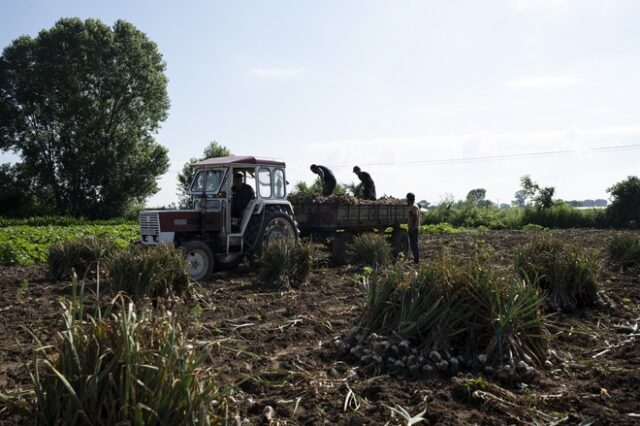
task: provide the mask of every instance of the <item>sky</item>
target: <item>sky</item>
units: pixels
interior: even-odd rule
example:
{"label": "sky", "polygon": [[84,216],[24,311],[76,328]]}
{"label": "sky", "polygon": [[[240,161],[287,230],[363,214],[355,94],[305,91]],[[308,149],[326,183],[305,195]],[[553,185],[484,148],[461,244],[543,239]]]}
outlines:
{"label": "sky", "polygon": [[[237,154],[279,158],[286,162],[289,182],[314,181],[309,164],[324,164],[333,170],[339,182],[348,183],[358,181],[351,168],[356,164],[373,176],[378,194],[402,197],[410,191],[433,204],[449,196],[460,200],[473,188],[486,188],[489,200],[508,204],[519,187],[519,178],[527,173],[543,186],[556,186],[556,196],[565,200],[608,198],[606,188],[630,175],[640,175],[640,0],[460,0],[456,1],[362,0],[180,1],[0,0],[0,45],[4,47],[23,34],[34,36],[63,17],[97,18],[110,25],[120,18],[129,21],[155,41],[167,64],[168,88],[172,108],[155,138],[169,149],[170,171],[159,179],[160,191],[148,200],[148,206],[166,205],[177,200],[176,175],[191,157],[198,157],[213,139]],[[12,160],[9,154],[0,154],[0,161]]]}

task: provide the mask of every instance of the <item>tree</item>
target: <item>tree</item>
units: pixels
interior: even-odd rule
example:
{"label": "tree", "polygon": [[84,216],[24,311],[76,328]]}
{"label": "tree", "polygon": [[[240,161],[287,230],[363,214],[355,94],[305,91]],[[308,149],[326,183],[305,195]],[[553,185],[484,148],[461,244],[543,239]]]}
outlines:
{"label": "tree", "polygon": [[555,191],[555,187],[544,187],[542,188],[538,188],[536,194],[533,198],[534,205],[540,210],[544,210],[552,207],[554,203],[553,198]]}
{"label": "tree", "polygon": [[13,165],[6,163],[0,166],[0,216],[13,217],[22,217],[31,215],[35,212],[41,213],[45,210],[36,205],[31,188],[32,185],[22,172],[19,165]]}
{"label": "tree", "polygon": [[471,190],[467,195],[467,204],[470,204],[475,207],[480,207],[484,208],[491,207],[493,203],[489,200],[486,200],[485,198],[487,194],[487,190],[483,188],[477,188]]}
{"label": "tree", "polygon": [[613,226],[624,227],[640,227],[640,178],[636,176],[630,176],[626,179],[615,184],[606,190],[611,194],[612,203],[607,208],[607,217],[609,221]]}
{"label": "tree", "polygon": [[193,163],[202,159],[222,157],[232,155],[229,149],[224,146],[219,144],[215,141],[213,141],[204,149],[202,158],[191,158],[189,162],[185,163],[182,169],[182,172],[178,174],[178,188],[179,206],[182,208],[186,208],[190,207],[191,200],[187,193],[188,190],[192,182],[194,174]]}
{"label": "tree", "polygon": [[533,202],[534,206],[539,209],[542,210],[550,208],[554,204],[553,197],[555,191],[555,187],[541,187],[531,179],[529,175],[525,175],[520,178],[521,184],[521,189],[515,193],[515,198],[514,203],[516,206],[523,207],[527,205],[529,201]]}
{"label": "tree", "polygon": [[52,28],[42,31],[34,38],[22,36],[5,48],[0,59],[0,150],[12,150],[20,155],[21,178],[30,181],[39,204],[45,206],[50,213],[106,217],[122,215],[129,205],[142,202],[158,190],[156,179],[168,169],[167,149],[155,142],[154,137],[169,108],[164,62],[154,42],[130,23],[118,21],[110,28],[98,20],[60,19]]}
{"label": "tree", "polygon": [[[323,189],[322,184],[318,176],[314,181],[312,185],[308,185],[306,182],[302,181],[297,182],[294,186],[294,189],[290,193],[291,195],[306,196],[312,196],[317,194],[321,194]],[[347,194],[349,190],[351,193],[356,186],[358,186],[353,183],[349,184],[343,184],[337,183],[331,195],[338,195]]]}

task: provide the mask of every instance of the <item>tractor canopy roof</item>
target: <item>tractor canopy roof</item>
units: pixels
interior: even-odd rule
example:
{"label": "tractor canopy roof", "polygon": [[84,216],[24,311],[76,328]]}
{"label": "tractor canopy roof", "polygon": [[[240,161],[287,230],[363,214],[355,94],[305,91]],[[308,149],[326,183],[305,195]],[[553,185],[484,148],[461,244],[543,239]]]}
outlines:
{"label": "tractor canopy roof", "polygon": [[276,166],[285,166],[284,162],[280,160],[264,158],[259,158],[252,156],[237,156],[232,156],[218,157],[201,160],[193,163],[193,167],[214,166],[237,165],[242,164]]}

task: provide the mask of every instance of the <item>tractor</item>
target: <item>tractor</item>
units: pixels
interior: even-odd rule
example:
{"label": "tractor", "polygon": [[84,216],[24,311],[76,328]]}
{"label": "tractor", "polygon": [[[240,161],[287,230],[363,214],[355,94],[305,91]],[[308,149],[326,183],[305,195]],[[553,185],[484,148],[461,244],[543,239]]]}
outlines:
{"label": "tractor", "polygon": [[[281,161],[250,156],[228,156],[202,160],[194,163],[194,176],[188,191],[193,208],[173,210],[147,210],[140,213],[139,218],[142,244],[148,246],[164,243],[172,244],[183,249],[189,265],[188,271],[193,280],[206,280],[214,270],[235,267],[246,255],[260,255],[266,247],[274,241],[282,239],[299,239],[299,231],[291,205],[287,200],[287,185],[285,163]],[[253,189],[253,198],[234,196],[233,179]]]}

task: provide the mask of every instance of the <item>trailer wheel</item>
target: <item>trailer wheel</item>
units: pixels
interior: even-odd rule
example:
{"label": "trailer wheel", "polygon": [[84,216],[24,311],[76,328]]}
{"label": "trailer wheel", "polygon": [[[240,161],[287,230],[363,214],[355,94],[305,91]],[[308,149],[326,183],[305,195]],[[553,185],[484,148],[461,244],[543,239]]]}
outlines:
{"label": "trailer wheel", "polygon": [[252,248],[252,253],[259,256],[268,245],[278,240],[287,239],[291,239],[297,241],[299,237],[299,232],[296,221],[291,213],[287,210],[279,206],[268,209],[264,214],[264,221],[262,217],[256,217],[252,220],[256,221],[249,226],[246,235],[246,240]]}
{"label": "trailer wheel", "polygon": [[335,238],[332,243],[332,259],[335,265],[339,266],[352,263],[352,257],[347,250],[347,246],[352,243],[354,239],[354,235],[350,232],[344,232],[337,234]]}
{"label": "trailer wheel", "polygon": [[197,281],[206,280],[211,276],[214,268],[214,257],[212,251],[206,243],[196,240],[186,242],[182,247],[188,264],[188,272],[191,278]]}

